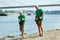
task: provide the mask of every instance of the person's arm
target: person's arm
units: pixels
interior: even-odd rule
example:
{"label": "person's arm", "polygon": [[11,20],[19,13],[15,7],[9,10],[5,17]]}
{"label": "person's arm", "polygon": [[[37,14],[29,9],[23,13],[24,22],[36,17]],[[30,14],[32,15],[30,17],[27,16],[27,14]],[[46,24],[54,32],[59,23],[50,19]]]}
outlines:
{"label": "person's arm", "polygon": [[41,14],[43,15],[39,18],[42,18],[44,14]]}
{"label": "person's arm", "polygon": [[40,18],[42,18],[44,15],[42,8],[41,10],[42,14]]}
{"label": "person's arm", "polygon": [[18,15],[18,22],[22,21],[21,20]]}
{"label": "person's arm", "polygon": [[24,20],[26,20],[24,14],[22,20],[26,21]]}

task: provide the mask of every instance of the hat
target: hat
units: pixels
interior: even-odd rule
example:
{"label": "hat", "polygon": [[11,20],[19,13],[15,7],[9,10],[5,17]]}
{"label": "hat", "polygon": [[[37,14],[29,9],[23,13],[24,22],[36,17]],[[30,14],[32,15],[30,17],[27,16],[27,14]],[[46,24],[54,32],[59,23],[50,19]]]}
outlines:
{"label": "hat", "polygon": [[23,11],[20,11],[20,13],[23,13]]}

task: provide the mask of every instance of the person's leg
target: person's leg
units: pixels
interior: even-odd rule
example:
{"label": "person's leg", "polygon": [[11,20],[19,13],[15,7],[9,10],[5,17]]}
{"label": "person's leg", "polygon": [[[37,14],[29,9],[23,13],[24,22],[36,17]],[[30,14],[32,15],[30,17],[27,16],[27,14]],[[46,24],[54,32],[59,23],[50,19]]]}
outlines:
{"label": "person's leg", "polygon": [[41,36],[41,22],[40,21],[36,21],[37,26],[38,28],[39,36]]}
{"label": "person's leg", "polygon": [[24,31],[24,25],[22,25],[22,30],[21,31],[23,37]]}
{"label": "person's leg", "polygon": [[21,22],[20,25],[20,31],[23,37],[24,27],[24,26]]}
{"label": "person's leg", "polygon": [[41,36],[41,26],[40,28],[41,24],[39,21],[38,26],[39,32],[39,36]]}
{"label": "person's leg", "polygon": [[42,33],[41,36],[43,36],[43,32],[42,21],[40,21],[40,29]]}
{"label": "person's leg", "polygon": [[21,30],[22,25],[20,25],[20,31],[22,35],[22,28]]}
{"label": "person's leg", "polygon": [[38,28],[39,35],[39,37],[41,33],[40,32],[40,22],[38,20],[36,23]]}
{"label": "person's leg", "polygon": [[38,25],[38,31],[40,36],[40,28],[38,24],[37,27]]}

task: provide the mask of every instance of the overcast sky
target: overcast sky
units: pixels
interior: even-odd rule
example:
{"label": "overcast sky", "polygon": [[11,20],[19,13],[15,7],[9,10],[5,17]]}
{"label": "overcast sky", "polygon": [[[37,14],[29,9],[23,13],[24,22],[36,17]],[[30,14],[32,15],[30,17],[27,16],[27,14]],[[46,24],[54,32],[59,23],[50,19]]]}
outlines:
{"label": "overcast sky", "polygon": [[[0,0],[0,7],[13,6],[22,6],[26,5],[24,6],[29,5],[40,5],[44,4],[42,5],[47,4],[60,4],[60,0]],[[58,9],[59,11],[60,7],[60,6],[58,7],[45,7],[42,9],[51,9],[53,10]],[[34,9],[34,8],[33,7],[33,9]],[[53,8],[54,9],[52,9],[52,8]]]}

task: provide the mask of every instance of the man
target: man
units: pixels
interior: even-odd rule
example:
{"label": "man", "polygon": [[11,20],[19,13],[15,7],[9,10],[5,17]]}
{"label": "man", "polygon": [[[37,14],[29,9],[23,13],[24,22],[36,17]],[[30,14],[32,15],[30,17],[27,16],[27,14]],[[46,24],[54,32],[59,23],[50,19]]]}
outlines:
{"label": "man", "polygon": [[43,16],[43,12],[41,8],[40,10],[38,6],[35,6],[36,10],[35,23],[36,21],[37,27],[38,25],[39,36],[43,36],[43,30],[42,26]]}
{"label": "man", "polygon": [[23,37],[24,29],[25,17],[25,16],[21,14],[24,12],[20,11],[19,15],[20,14],[18,17],[19,20],[20,30]]}

